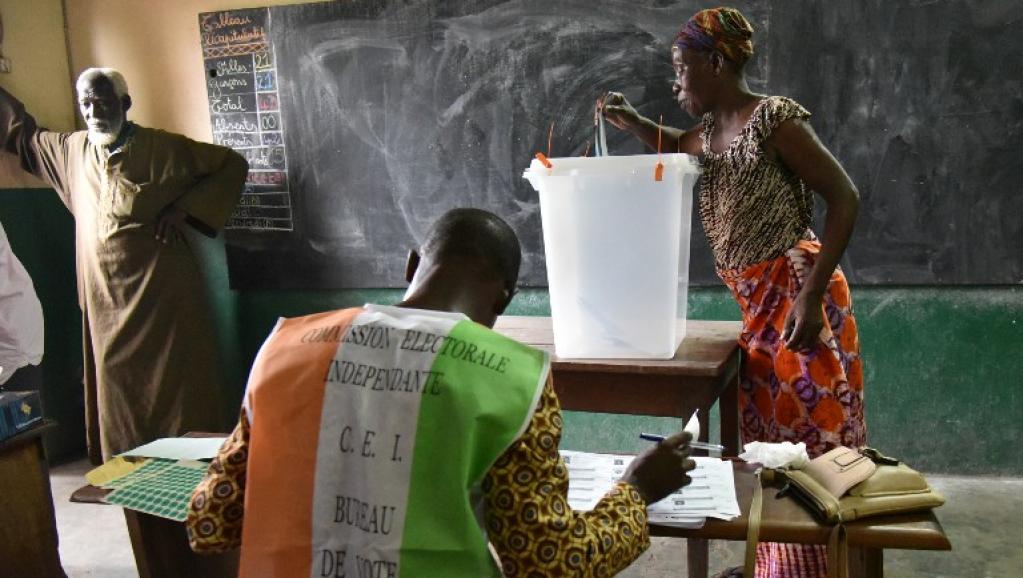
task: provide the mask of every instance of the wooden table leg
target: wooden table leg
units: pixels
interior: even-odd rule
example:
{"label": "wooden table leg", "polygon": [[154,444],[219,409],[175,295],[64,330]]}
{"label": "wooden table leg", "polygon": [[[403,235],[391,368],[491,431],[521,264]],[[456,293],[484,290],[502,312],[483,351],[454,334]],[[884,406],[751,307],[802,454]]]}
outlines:
{"label": "wooden table leg", "polygon": [[219,554],[202,555],[192,552],[188,544],[186,529],[183,523],[125,509],[125,516],[140,578],[231,578],[238,575],[239,550]]}
{"label": "wooden table leg", "polygon": [[730,379],[723,389],[719,399],[720,426],[721,444],[725,446],[723,456],[737,456],[740,448],[739,429],[738,374]]}
{"label": "wooden table leg", "polygon": [[708,442],[709,440],[709,408],[701,408],[697,415],[700,428],[700,432],[699,441]]}
{"label": "wooden table leg", "polygon": [[708,540],[702,539],[689,538],[686,540],[687,560],[687,574],[688,578],[707,578],[709,570],[709,544]]}
{"label": "wooden table leg", "polygon": [[134,511],[127,509],[123,510],[134,557],[140,578],[156,578],[150,560],[156,558],[156,555],[148,551],[156,544],[146,542],[144,538],[139,518],[140,514]]}
{"label": "wooden table leg", "polygon": [[883,578],[883,550],[879,548],[855,547],[850,547],[849,552],[849,578]]}

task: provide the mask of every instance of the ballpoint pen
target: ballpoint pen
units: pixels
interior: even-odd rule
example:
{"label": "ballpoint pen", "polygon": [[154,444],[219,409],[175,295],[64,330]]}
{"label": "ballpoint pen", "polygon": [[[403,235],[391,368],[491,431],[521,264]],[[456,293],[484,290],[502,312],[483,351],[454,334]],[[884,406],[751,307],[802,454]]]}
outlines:
{"label": "ballpoint pen", "polygon": [[[702,442],[694,440],[689,442],[688,446],[694,449],[699,449],[718,452],[724,452],[724,445]],[[666,436],[655,434],[645,433],[641,433],[639,437],[647,441],[660,442],[667,438]]]}

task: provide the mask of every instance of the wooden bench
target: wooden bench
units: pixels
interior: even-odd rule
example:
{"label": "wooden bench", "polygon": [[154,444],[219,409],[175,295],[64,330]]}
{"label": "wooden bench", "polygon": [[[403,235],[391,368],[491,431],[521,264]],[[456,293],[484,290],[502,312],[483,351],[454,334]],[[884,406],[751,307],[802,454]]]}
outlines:
{"label": "wooden bench", "polygon": [[[850,577],[879,578],[883,576],[883,549],[951,550],[951,545],[933,511],[921,513],[874,517],[846,524],[850,553]],[[762,542],[782,542],[806,544],[826,544],[832,527],[818,523],[809,512],[790,496],[777,499],[778,488],[765,487],[763,497],[763,505],[759,537]],[[734,464],[736,491],[742,515],[730,521],[711,519],[700,529],[682,529],[651,525],[651,535],[685,538],[689,541],[688,547],[699,546],[701,541],[714,539],[738,541],[746,541],[748,517],[754,487],[757,483],[754,466],[737,460]],[[705,578],[708,573],[706,554],[696,565],[690,555],[688,574],[689,578]]]}

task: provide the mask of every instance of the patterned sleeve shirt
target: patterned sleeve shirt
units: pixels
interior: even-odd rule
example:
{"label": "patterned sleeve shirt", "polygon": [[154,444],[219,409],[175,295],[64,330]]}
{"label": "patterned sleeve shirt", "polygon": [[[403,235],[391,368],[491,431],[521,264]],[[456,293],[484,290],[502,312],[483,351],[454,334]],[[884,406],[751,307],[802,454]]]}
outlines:
{"label": "patterned sleeve shirt", "polygon": [[[500,559],[504,575],[511,577],[575,576],[596,577],[612,576],[626,567],[649,546],[646,506],[636,489],[625,482],[618,482],[590,512],[574,511],[567,505],[568,473],[558,450],[563,422],[557,397],[549,377],[526,432],[497,460],[483,480],[486,528],[489,540]],[[198,552],[220,552],[239,547],[241,536],[249,431],[248,417],[243,410],[238,424],[213,461],[205,478],[193,493],[186,524],[191,547]]]}

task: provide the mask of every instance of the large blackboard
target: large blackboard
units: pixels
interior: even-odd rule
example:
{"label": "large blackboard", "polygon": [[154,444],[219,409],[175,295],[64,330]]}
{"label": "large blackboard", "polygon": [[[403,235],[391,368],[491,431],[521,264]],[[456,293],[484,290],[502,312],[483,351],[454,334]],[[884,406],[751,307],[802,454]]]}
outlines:
{"label": "large blackboard", "polygon": [[[251,16],[264,26],[274,70],[284,141],[290,227],[264,227],[269,221],[237,221],[228,234],[231,281],[235,287],[400,287],[404,257],[437,216],[452,206],[482,206],[503,215],[516,228],[525,248],[524,285],[546,284],[537,196],[520,175],[535,151],[545,149],[550,122],[555,122],[553,155],[582,155],[592,134],[590,110],[594,99],[608,89],[622,90],[645,115],[679,126],[692,125],[671,98],[669,45],[678,27],[703,4],[689,1],[491,0],[350,0],[199,15],[202,22]],[[734,3],[754,23],[756,54],[747,72],[753,91],[791,96],[811,110],[817,133],[849,172],[863,196],[861,215],[843,266],[853,282],[873,284],[1006,284],[1023,282],[1023,163],[1019,162],[1023,124],[1023,39],[1017,2],[756,0]],[[694,227],[691,279],[695,284],[716,284],[710,254],[697,223]],[[624,134],[612,133],[609,145],[617,155],[641,152],[641,147]]]}

